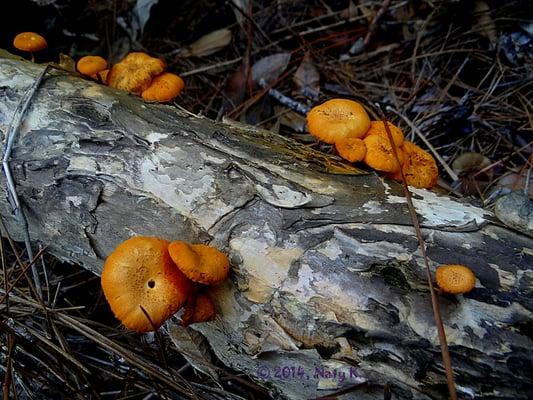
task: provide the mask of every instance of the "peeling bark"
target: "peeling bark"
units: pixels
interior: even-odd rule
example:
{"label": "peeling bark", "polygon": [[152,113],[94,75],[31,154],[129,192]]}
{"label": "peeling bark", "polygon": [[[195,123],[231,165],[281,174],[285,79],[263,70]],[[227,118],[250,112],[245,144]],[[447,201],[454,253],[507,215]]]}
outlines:
{"label": "peeling bark", "polygon": [[[423,265],[400,186],[360,171],[272,133],[238,124],[215,123],[166,106],[145,104],[137,98],[55,70],[43,82],[24,121],[11,161],[18,192],[28,217],[31,237],[47,244],[50,252],[62,260],[79,264],[98,274],[105,258],[118,243],[133,235],[151,235],[212,244],[229,254],[233,266],[230,280],[213,293],[220,314],[216,321],[192,326],[204,335],[217,357],[226,365],[243,372],[286,398],[299,399],[329,394],[333,390],[367,381],[366,386],[342,398],[382,399],[385,385],[389,382],[395,399],[446,398],[446,385]],[[414,190],[414,203],[418,211],[432,267],[442,263],[467,263],[478,275],[477,289],[465,296],[441,297],[441,305],[459,392],[463,397],[531,399],[533,349],[531,335],[533,240],[494,223],[489,212],[425,190]],[[17,104],[43,66],[0,57],[0,127],[4,135]],[[20,239],[21,232],[10,212],[3,181],[0,209],[13,236]]]}

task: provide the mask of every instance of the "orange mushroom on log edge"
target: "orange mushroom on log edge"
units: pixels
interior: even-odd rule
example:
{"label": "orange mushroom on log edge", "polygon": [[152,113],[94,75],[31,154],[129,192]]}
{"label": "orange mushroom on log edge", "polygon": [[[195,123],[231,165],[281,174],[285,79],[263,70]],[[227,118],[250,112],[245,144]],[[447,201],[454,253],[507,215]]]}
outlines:
{"label": "orange mushroom on log edge", "polygon": [[168,102],[178,96],[185,86],[183,79],[176,74],[165,72],[153,78],[152,82],[148,88],[141,93],[144,100],[157,102]]}
{"label": "orange mushroom on log edge", "polygon": [[362,138],[370,127],[370,119],[364,108],[360,103],[346,99],[331,99],[311,109],[307,115],[307,122],[309,133],[323,142],[331,144],[335,144],[338,140],[350,137]]}
{"label": "orange mushroom on log edge", "polygon": [[46,39],[42,36],[34,32],[23,32],[16,35],[13,42],[13,46],[19,50],[27,52],[30,52],[32,58],[32,62],[34,61],[34,57],[33,53],[39,51],[44,50],[48,45]]}
{"label": "orange mushroom on log edge", "polygon": [[162,73],[166,67],[165,62],[159,58],[155,58],[141,52],[131,52],[123,60],[113,66],[110,70],[107,76],[107,84],[111,87],[121,90],[131,92],[139,95],[150,86],[154,77]]}
{"label": "orange mushroom on log edge", "polygon": [[104,294],[114,314],[127,328],[140,332],[147,332],[158,328],[169,318],[184,305],[186,309],[182,320],[184,325],[212,320],[215,316],[215,307],[213,301],[204,291],[203,285],[215,285],[221,283],[227,277],[229,270],[229,261],[223,253],[212,247],[201,244],[191,244],[181,241],[169,242],[160,238],[139,236],[131,238],[120,244],[106,260],[101,278],[101,282]]}
{"label": "orange mushroom on log edge", "polygon": [[168,248],[171,258],[180,270],[192,281],[206,285],[217,285],[226,279],[229,271],[229,261],[225,255],[215,248],[202,244],[191,244],[181,241],[175,241],[170,244]]}
{"label": "orange mushroom on log edge", "polygon": [[182,317],[182,325],[187,326],[191,324],[211,321],[215,319],[216,313],[215,305],[209,294],[201,293],[196,296],[191,296],[185,307],[185,311]]}
{"label": "orange mushroom on log edge", "polygon": [[156,329],[179,309],[183,306],[193,289],[193,285],[175,265],[169,255],[167,241],[159,238],[139,236],[131,238],[121,243],[107,259],[105,263],[101,278],[101,282],[104,294],[114,314],[127,328],[140,332],[147,332]]}
{"label": "orange mushroom on log edge", "polygon": [[106,60],[99,56],[84,56],[78,60],[76,67],[79,72],[83,75],[92,77],[94,79],[98,78],[97,74],[107,69],[108,65]]}
{"label": "orange mushroom on log edge", "polygon": [[456,294],[461,294],[469,292],[475,287],[476,279],[475,275],[470,268],[463,265],[453,264],[448,265],[442,265],[438,267],[435,274],[437,283],[443,293]]}

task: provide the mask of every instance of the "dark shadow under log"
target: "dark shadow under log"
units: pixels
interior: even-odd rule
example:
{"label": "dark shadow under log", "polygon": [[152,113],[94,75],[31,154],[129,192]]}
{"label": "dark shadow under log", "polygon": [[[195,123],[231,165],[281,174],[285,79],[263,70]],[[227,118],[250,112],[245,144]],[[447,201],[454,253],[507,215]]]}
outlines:
{"label": "dark shadow under log", "polygon": [[[229,254],[232,264],[231,280],[214,291],[219,315],[214,322],[192,326],[206,338],[217,357],[226,365],[249,376],[283,396],[294,399],[312,398],[363,382],[368,384],[343,398],[382,399],[384,386],[390,384],[394,399],[446,398],[446,385],[423,264],[400,186],[371,174],[361,174],[358,170],[269,132],[241,125],[216,123],[166,106],[145,104],[140,99],[56,70],[46,76],[23,123],[11,160],[16,186],[28,218],[31,237],[47,245],[50,252],[64,261],[80,264],[98,274],[105,258],[118,243],[133,235],[151,235],[212,244]],[[478,278],[476,290],[465,296],[441,297],[441,305],[460,397],[525,399],[531,396],[533,349],[531,335],[533,240],[495,224],[489,212],[425,190],[412,191],[432,267],[442,263],[463,263],[471,266]],[[4,136],[20,98],[43,67],[9,58],[0,58],[0,127]],[[11,233],[17,240],[23,237],[6,200],[4,180],[0,209]],[[170,321],[166,327],[172,333],[177,323]]]}

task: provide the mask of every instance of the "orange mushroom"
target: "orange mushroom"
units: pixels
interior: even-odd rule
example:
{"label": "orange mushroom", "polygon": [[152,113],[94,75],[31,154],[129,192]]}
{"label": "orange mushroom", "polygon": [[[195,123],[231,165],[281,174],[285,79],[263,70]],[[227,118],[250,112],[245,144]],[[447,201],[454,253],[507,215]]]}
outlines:
{"label": "orange mushroom", "polygon": [[[364,158],[364,162],[373,169],[380,171],[392,173],[399,171],[400,167],[395,157],[390,141],[386,137],[379,135],[371,135],[365,137],[363,140],[367,150]],[[401,148],[397,148],[397,151],[400,163],[403,163],[404,153]]]}
{"label": "orange mushroom", "polygon": [[327,143],[334,144],[339,140],[348,137],[362,138],[368,130],[370,126],[370,120],[368,115],[363,107],[360,103],[346,99],[332,99],[321,104],[311,109],[307,116],[307,123],[310,134],[322,141]]}
{"label": "orange mushroom", "polygon": [[141,52],[131,52],[122,61],[114,65],[110,70],[107,77],[107,83],[110,87],[138,94],[140,94],[149,87],[154,77],[162,73],[166,66],[165,62],[161,59],[155,58]]}
{"label": "orange mushroom", "polygon": [[104,84],[107,84],[107,78],[109,71],[109,69],[104,69],[96,74],[98,81]]}
{"label": "orange mushroom", "polygon": [[78,71],[82,74],[97,79],[97,74],[107,69],[108,64],[106,60],[99,56],[84,56],[78,61],[76,66]]}
{"label": "orange mushroom", "polygon": [[192,297],[187,303],[185,307],[185,311],[182,317],[182,325],[187,326],[191,324],[196,323],[206,322],[214,320],[216,314],[216,310],[213,301],[209,295],[202,293],[196,296]]}
{"label": "orange mushroom", "polygon": [[32,61],[34,60],[33,52],[39,51],[44,49],[47,47],[47,43],[44,37],[36,33],[32,32],[24,32],[15,36],[13,43],[14,47],[19,50],[31,53]]}
{"label": "orange mushroom", "polygon": [[467,293],[475,287],[476,279],[475,275],[469,267],[462,265],[455,265],[442,265],[437,268],[436,273],[436,281],[443,293],[458,294]]}
{"label": "orange mushroom", "polygon": [[357,138],[353,137],[347,137],[340,140],[336,142],[335,146],[340,156],[344,159],[351,162],[356,162],[361,161],[364,159],[366,152],[366,146],[362,139]]}
{"label": "orange mushroom", "polygon": [[147,332],[159,327],[166,320],[182,307],[193,289],[193,285],[175,265],[170,257],[168,250],[169,242],[155,237],[133,237],[121,243],[107,259],[101,277],[101,281],[104,294],[114,314],[127,328],[140,332]]}
{"label": "orange mushroom", "polygon": [[[388,139],[388,135],[383,121],[371,121],[370,127],[365,136],[367,137],[371,135],[377,135],[382,136]],[[397,147],[401,147],[403,143],[404,139],[404,135],[402,131],[396,126],[389,122],[388,121],[388,126],[392,135],[394,143]]]}
{"label": "orange mushroom", "polygon": [[[409,141],[404,141],[403,146],[405,157],[405,159],[402,165],[402,170],[408,185],[419,188],[431,188],[436,184],[439,176],[438,168],[435,160],[432,155],[427,152],[415,144]],[[401,181],[401,175],[397,172],[392,178]]]}
{"label": "orange mushroom", "polygon": [[148,101],[165,102],[170,101],[179,95],[184,88],[185,84],[182,78],[172,73],[163,73],[163,74],[156,76],[152,81],[151,85],[147,89],[142,92],[142,98]]}
{"label": "orange mushroom", "polygon": [[191,244],[181,241],[173,241],[168,247],[171,258],[181,271],[192,281],[207,285],[215,285],[220,283],[227,278],[229,270],[229,261],[225,255],[215,248],[201,244]]}

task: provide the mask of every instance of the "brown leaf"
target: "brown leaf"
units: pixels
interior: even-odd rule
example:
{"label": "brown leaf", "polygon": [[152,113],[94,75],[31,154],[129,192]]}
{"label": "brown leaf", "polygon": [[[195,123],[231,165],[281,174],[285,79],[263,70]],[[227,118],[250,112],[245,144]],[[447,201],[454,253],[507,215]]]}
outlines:
{"label": "brown leaf", "polygon": [[306,128],[306,118],[300,114],[286,108],[287,107],[276,106],[275,109],[276,114],[280,115],[279,120],[281,124],[290,128],[297,132],[304,132]]}
{"label": "brown leaf", "polygon": [[65,70],[69,71],[74,72],[76,71],[75,62],[71,57],[60,52],[59,57],[59,66]]}
{"label": "brown leaf", "polygon": [[246,90],[247,84],[247,79],[246,68],[244,64],[241,65],[232,75],[227,82],[224,90],[225,96],[223,96],[223,107],[225,112],[229,111],[234,109],[241,104],[245,97]]}
{"label": "brown leaf", "polygon": [[474,2],[474,17],[476,21],[473,29],[490,40],[491,43],[495,43],[497,40],[497,32],[495,24],[490,14],[490,7],[485,1],[479,0]]}
{"label": "brown leaf", "polygon": [[283,53],[277,53],[263,58],[258,61],[251,68],[253,83],[258,84],[261,79],[264,79],[265,83],[270,83],[277,79],[286,69],[289,63],[291,57],[290,53],[285,52]]}
{"label": "brown leaf", "polygon": [[246,14],[249,8],[250,4],[250,0],[231,0],[231,2],[234,5],[233,10],[237,21],[243,30],[243,23],[245,20],[243,13]]}
{"label": "brown leaf", "polygon": [[308,54],[306,54],[302,61],[302,62],[296,71],[293,80],[295,84],[297,89],[297,93],[305,97],[308,97],[315,100],[318,99],[320,90],[320,75]]}
{"label": "brown leaf", "polygon": [[209,350],[209,345],[204,337],[198,332],[191,328],[186,328],[173,323],[167,325],[169,329],[169,336],[176,349],[184,356],[194,369],[200,371],[214,379],[216,382],[218,379],[218,374],[216,369],[213,364],[213,360]]}
{"label": "brown leaf", "polygon": [[232,39],[232,32],[228,29],[221,29],[209,33],[205,35],[186,48],[181,52],[181,56],[185,57],[189,57],[193,56],[198,57],[204,57],[215,53],[229,45]]}
{"label": "brown leaf", "polygon": [[514,173],[510,173],[505,175],[500,178],[496,184],[496,188],[504,188],[512,190],[524,190],[527,184],[529,188],[528,196],[533,199],[533,177],[529,177],[529,182],[527,182],[527,172],[523,172],[520,174]]}
{"label": "brown leaf", "polygon": [[491,164],[490,160],[482,154],[474,152],[468,152],[460,154],[452,163],[452,168],[455,173],[459,175],[476,172],[486,167]]}
{"label": "brown leaf", "polygon": [[354,2],[350,0],[349,3],[348,7],[342,11],[341,10],[340,17],[347,20],[348,20],[357,16],[358,14],[358,9]]}

